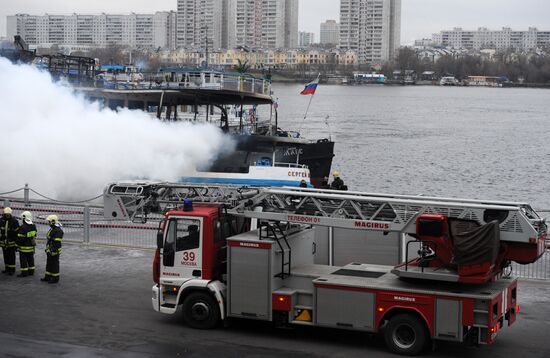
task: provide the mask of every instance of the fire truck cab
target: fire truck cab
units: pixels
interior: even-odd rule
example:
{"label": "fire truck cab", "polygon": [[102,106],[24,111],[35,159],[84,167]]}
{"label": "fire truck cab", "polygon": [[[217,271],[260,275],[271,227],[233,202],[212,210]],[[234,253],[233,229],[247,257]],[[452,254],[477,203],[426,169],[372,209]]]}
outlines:
{"label": "fire truck cab", "polygon": [[224,271],[225,257],[224,252],[226,243],[220,218],[220,209],[212,206],[203,206],[183,211],[171,211],[167,213],[162,223],[157,236],[157,248],[154,261],[154,280],[156,284],[153,289],[153,306],[156,311],[170,314],[176,312],[177,307],[187,301],[188,306],[190,301],[208,301],[203,304],[194,304],[186,310],[195,315],[191,317],[186,317],[186,321],[197,328],[207,328],[213,324],[209,321],[218,322],[217,316],[223,317],[224,313],[223,308],[219,303],[223,302],[223,296],[225,288],[221,283],[221,278]]}

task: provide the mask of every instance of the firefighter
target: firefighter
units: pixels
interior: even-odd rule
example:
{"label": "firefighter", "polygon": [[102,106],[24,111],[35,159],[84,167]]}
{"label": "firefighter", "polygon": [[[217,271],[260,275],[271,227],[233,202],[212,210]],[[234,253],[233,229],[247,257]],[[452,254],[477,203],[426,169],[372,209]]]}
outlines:
{"label": "firefighter", "polygon": [[324,177],[321,182],[321,187],[319,188],[324,189],[330,189],[329,180],[329,178],[328,177]]}
{"label": "firefighter", "polygon": [[45,277],[40,279],[41,281],[53,284],[58,283],[60,277],[59,262],[59,258],[62,251],[62,239],[64,234],[58,219],[57,215],[48,215],[47,220],[50,226],[50,229],[47,234],[47,241],[45,251],[47,255],[47,259]]}
{"label": "firefighter", "polygon": [[36,243],[37,230],[35,225],[32,221],[32,214],[28,211],[26,211],[21,214],[22,223],[18,230],[17,239],[17,250],[19,251],[20,261],[20,267],[21,273],[16,277],[25,277],[34,275],[35,268],[34,261],[34,254]]}
{"label": "firefighter", "polygon": [[341,179],[340,174],[338,171],[334,171],[333,174],[333,181],[331,184],[331,189],[336,190],[347,190],[347,186],[345,185],[343,180]]}
{"label": "firefighter", "polygon": [[2,247],[4,260],[5,268],[2,272],[11,275],[15,274],[16,264],[16,244],[17,232],[19,225],[17,219],[12,216],[12,209],[8,207],[3,209],[3,214],[0,220],[0,246]]}

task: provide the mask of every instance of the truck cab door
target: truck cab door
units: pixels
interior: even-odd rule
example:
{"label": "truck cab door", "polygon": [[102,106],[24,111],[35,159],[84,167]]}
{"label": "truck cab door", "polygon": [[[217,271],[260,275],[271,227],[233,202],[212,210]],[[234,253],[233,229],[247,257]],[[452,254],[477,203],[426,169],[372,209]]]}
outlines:
{"label": "truck cab door", "polygon": [[203,222],[202,218],[190,217],[171,217],[168,222],[162,253],[161,282],[166,280],[173,281],[183,281],[193,278],[202,278],[202,242]]}

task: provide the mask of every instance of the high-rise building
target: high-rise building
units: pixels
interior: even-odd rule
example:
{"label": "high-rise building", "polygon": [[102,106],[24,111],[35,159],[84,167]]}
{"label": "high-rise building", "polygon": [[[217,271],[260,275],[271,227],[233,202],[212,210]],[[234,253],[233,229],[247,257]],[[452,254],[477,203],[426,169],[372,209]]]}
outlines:
{"label": "high-rise building", "polygon": [[314,43],[315,41],[315,34],[311,32],[304,32],[300,31],[299,34],[299,47],[307,47]]}
{"label": "high-rise building", "polygon": [[298,0],[262,0],[261,21],[261,42],[260,46],[263,48],[295,48],[298,44]]}
{"label": "high-rise building", "polygon": [[262,48],[280,48],[284,47],[285,33],[285,0],[263,0],[262,9]]}
{"label": "high-rise building", "polygon": [[360,63],[381,63],[393,59],[395,56],[400,44],[401,12],[401,0],[341,0],[340,19],[340,47],[344,49],[351,49],[358,53]]}
{"label": "high-rise building", "polygon": [[495,49],[499,51],[509,50],[524,51],[529,51],[538,48],[546,47],[550,46],[550,31],[540,31],[533,26],[526,31],[515,31],[507,27],[495,31],[482,27],[475,31],[458,28],[442,31],[432,35],[432,44],[448,47],[455,49],[479,50],[484,49]]}
{"label": "high-rise building", "polygon": [[48,15],[38,16],[23,14],[7,17],[7,33],[10,39],[15,35],[20,35],[31,47],[49,47],[57,45],[70,51],[85,50],[112,45],[140,48],[165,48],[170,49],[175,47],[175,12],[158,12],[154,14],[109,15],[105,14],[97,15]]}
{"label": "high-rise building", "polygon": [[195,47],[215,49],[221,48],[222,42],[223,7],[222,5],[223,1],[217,0],[178,0],[177,5],[177,47]]}
{"label": "high-rise building", "polygon": [[233,48],[237,46],[245,46],[253,48],[261,47],[262,35],[262,6],[263,0],[225,0],[229,3],[228,6],[233,9],[233,18],[228,19],[228,24],[233,24],[228,30],[228,37],[234,39],[234,42],[229,42],[227,48]]}
{"label": "high-rise building", "polygon": [[320,28],[320,43],[324,45],[330,44],[337,45],[339,44],[340,28],[339,23],[334,20],[326,20],[325,22],[321,23]]}
{"label": "high-rise building", "polygon": [[235,47],[236,39],[235,37],[236,33],[236,17],[237,13],[236,0],[222,0],[222,40],[221,47],[226,49]]}
{"label": "high-rise building", "polygon": [[285,10],[284,37],[284,48],[296,48],[298,45],[298,25],[299,5],[298,0],[285,0]]}
{"label": "high-rise building", "polygon": [[174,10],[169,12],[158,12],[153,15],[153,43],[158,46],[155,48],[176,49],[176,28],[177,14]]}
{"label": "high-rise building", "polygon": [[394,0],[390,2],[390,20],[389,29],[390,33],[389,44],[389,59],[392,60],[396,58],[398,54],[399,49],[401,40],[401,0]]}
{"label": "high-rise building", "polygon": [[223,4],[224,22],[224,31],[228,31],[222,37],[228,41],[224,41],[224,46],[231,48],[237,46],[245,46],[253,48],[294,48],[298,46],[298,0],[221,0]]}

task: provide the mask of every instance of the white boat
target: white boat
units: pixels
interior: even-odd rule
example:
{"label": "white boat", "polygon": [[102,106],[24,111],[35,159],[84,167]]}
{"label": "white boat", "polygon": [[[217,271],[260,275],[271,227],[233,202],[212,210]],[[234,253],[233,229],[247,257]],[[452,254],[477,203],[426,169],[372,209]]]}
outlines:
{"label": "white boat", "polygon": [[270,159],[265,158],[255,162],[254,164],[249,166],[247,172],[225,172],[203,171],[196,171],[186,176],[179,178],[178,182],[182,183],[221,184],[229,184],[246,186],[267,187],[278,187],[289,186],[298,187],[303,186],[312,187],[310,180],[310,172],[307,166],[298,164],[282,163],[272,163]]}
{"label": "white boat", "polygon": [[442,86],[456,86],[459,84],[458,80],[454,77],[451,76],[441,77],[440,84]]}
{"label": "white boat", "polygon": [[386,80],[386,78],[384,74],[371,73],[354,73],[354,79],[356,83],[365,84],[384,84]]}

